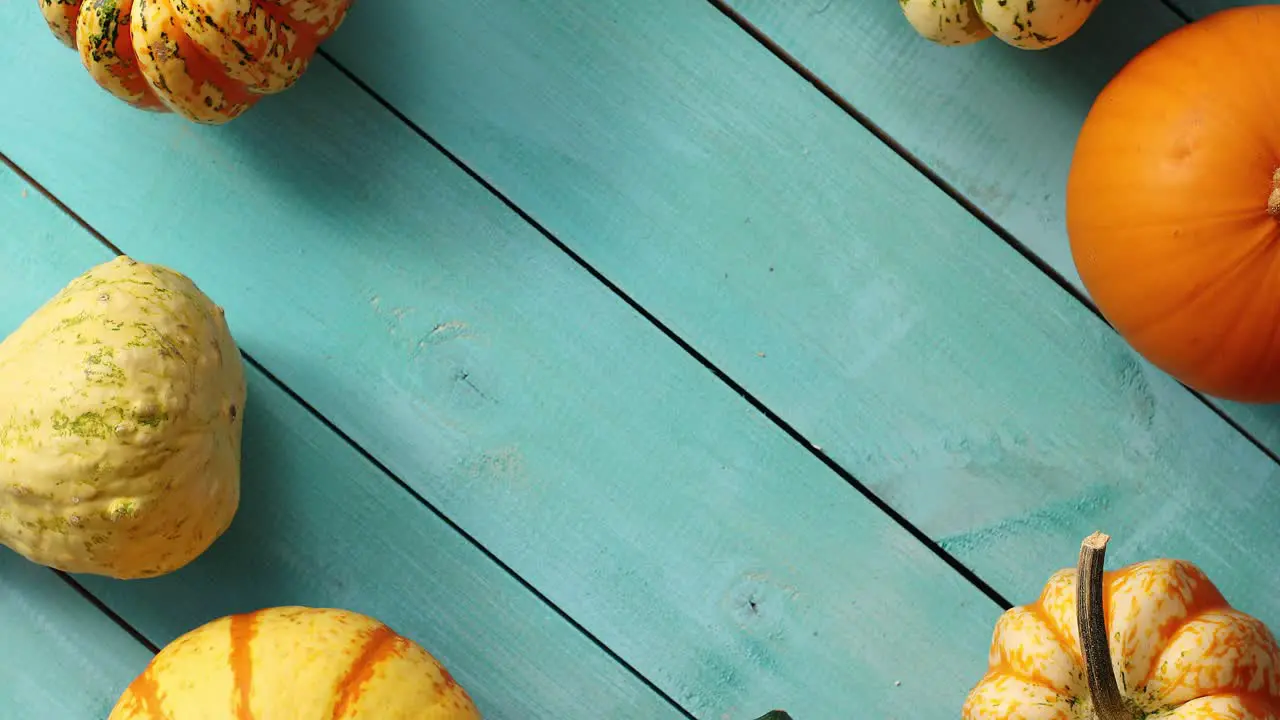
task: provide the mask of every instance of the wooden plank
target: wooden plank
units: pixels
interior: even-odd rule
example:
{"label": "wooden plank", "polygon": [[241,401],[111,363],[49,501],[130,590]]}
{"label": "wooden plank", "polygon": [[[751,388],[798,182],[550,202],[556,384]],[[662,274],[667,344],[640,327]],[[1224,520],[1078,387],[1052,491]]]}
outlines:
{"label": "wooden plank", "polygon": [[[444,662],[488,717],[590,718],[609,717],[677,718],[680,713],[546,605],[256,370],[250,368],[245,426],[242,506],[229,532],[188,568],[155,580],[127,582],[84,576],[81,583],[153,642],[161,645],[215,617],[269,606],[292,604],[346,608],[374,615],[421,643]],[[15,712],[42,717],[104,717],[121,690],[150,658],[102,624],[115,626],[84,600],[66,599],[71,590],[48,572],[49,580],[15,566],[17,582],[10,584],[10,565],[22,565],[8,552],[0,565],[0,612],[0,622],[19,621],[16,645],[6,636],[0,671],[17,662],[37,671],[57,665],[61,672],[0,674],[0,689],[24,680],[33,683],[13,695],[0,692],[0,718]],[[0,214],[7,222],[0,249],[7,261],[0,290],[0,327],[12,328],[73,276],[110,257],[110,252],[7,169],[0,167]],[[52,710],[89,705],[94,712],[60,713]]]}
{"label": "wooden plank", "polygon": [[[0,147],[128,251],[158,262],[198,269],[201,286],[224,303],[241,344],[601,639],[700,718],[754,718],[766,708],[783,706],[799,717],[952,715],[982,671],[997,607],[544,239],[322,61],[299,86],[223,129],[197,128],[130,110],[95,89],[26,9],[0,4],[0,20],[10,31],[0,64],[23,62],[43,72],[0,75],[9,110],[0,117]],[[412,585],[388,584],[386,603],[413,601]],[[128,195],[103,191],[127,179]],[[610,712],[583,705],[594,718]],[[638,709],[612,716],[645,717]],[[923,655],[947,661],[920,664]]]}
{"label": "wooden plank", "polygon": [[[736,380],[1010,598],[1029,599],[1084,535],[1100,527],[1115,535],[1114,562],[1171,554],[1201,562],[1236,602],[1274,623],[1280,622],[1280,580],[1258,576],[1255,559],[1280,550],[1280,539],[1266,531],[1280,503],[1277,465],[1176,384],[1141,361],[1109,328],[709,4],[682,0],[520,3],[513,0],[442,0],[426,5],[363,8],[328,47],[336,57]],[[914,117],[940,133],[978,111],[1004,118],[968,139],[992,155],[1005,127],[1044,121],[1029,108],[1098,84],[1120,59],[1096,45],[1103,56],[1016,53],[955,85],[922,92]],[[863,2],[859,14],[823,20],[844,28],[847,73],[894,73],[884,92],[909,92],[922,75],[963,60],[966,52],[924,55],[891,5],[875,10]],[[989,94],[982,109],[962,103],[985,82],[999,86],[1014,57],[1021,63],[1043,62],[1045,94],[1006,106]],[[1111,3],[1089,30],[1098,44],[1173,27],[1172,15],[1130,15],[1135,4]],[[878,46],[862,26],[895,44]]]}
{"label": "wooden plank", "polygon": [[0,717],[105,718],[121,692],[150,658],[152,653],[56,575],[0,547],[0,633],[5,651],[0,652]]}

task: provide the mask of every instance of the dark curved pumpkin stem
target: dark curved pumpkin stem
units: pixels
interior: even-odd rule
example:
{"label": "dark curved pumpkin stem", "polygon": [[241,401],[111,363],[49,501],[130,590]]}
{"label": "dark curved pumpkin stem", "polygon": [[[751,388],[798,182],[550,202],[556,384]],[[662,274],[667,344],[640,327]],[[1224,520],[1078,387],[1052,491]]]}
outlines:
{"label": "dark curved pumpkin stem", "polygon": [[1082,542],[1078,565],[1077,586],[1077,621],[1094,713],[1097,720],[1134,720],[1134,715],[1126,706],[1115,678],[1110,654],[1108,633],[1105,622],[1104,593],[1103,585],[1106,547],[1110,537],[1096,531]]}
{"label": "dark curved pumpkin stem", "polygon": [[784,711],[780,710],[773,710],[756,720],[792,720],[791,716]]}

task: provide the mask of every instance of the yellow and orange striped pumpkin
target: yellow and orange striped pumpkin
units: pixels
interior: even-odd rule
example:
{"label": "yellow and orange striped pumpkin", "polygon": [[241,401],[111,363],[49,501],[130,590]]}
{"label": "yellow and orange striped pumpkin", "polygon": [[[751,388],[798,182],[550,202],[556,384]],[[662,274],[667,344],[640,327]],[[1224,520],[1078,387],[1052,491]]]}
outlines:
{"label": "yellow and orange striped pumpkin", "polygon": [[[1182,560],[1155,559],[1104,573],[1101,566],[1108,537],[1097,532],[1083,543],[1079,567],[1053,573],[1036,602],[1006,611],[996,623],[986,674],[969,694],[962,710],[962,720],[1191,720],[1274,720],[1280,717],[1280,649],[1268,628],[1259,620],[1233,608],[1199,568]],[[1083,592],[1077,594],[1078,578],[1084,576]]]}
{"label": "yellow and orange striped pumpkin", "polygon": [[467,693],[427,651],[377,620],[348,610],[298,607],[277,607],[218,619],[182,635],[163,649],[125,691],[107,720],[310,720],[322,718],[336,720],[480,720],[481,716]]}
{"label": "yellow and orange striped pumpkin", "polygon": [[348,10],[352,0],[37,0],[52,33],[66,45],[78,50],[86,70],[101,87],[136,108],[157,111],[172,111],[192,121],[207,124],[220,124],[234,119],[266,95],[286,90],[302,75],[320,44],[337,30]]}

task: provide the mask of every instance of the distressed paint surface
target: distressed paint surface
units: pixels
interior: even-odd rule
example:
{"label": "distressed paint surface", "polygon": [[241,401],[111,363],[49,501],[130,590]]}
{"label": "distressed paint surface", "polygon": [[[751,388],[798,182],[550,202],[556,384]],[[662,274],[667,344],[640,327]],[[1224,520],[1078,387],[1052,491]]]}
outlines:
{"label": "distressed paint surface", "polygon": [[[202,556],[181,571],[147,581],[121,582],[91,575],[78,578],[99,599],[159,646],[217,617],[280,605],[345,608],[377,617],[436,656],[476,700],[486,718],[639,717],[676,720],[680,714],[427,509],[422,506],[251,366],[244,434],[243,504],[232,527]],[[0,717],[105,718],[121,693],[151,658],[117,639],[97,607],[67,597],[53,574],[0,547],[0,612],[6,652],[0,654],[0,690],[19,682],[12,694],[0,691]],[[71,277],[111,257],[109,251],[7,169],[0,166],[0,216],[6,220],[0,244],[0,328],[12,328]],[[131,111],[103,97],[104,104],[125,115]]]}
{"label": "distressed paint surface", "polygon": [[[729,0],[734,7],[980,208],[1079,290],[1084,291],[1069,251],[1063,214],[1065,184],[1075,138],[1096,94],[1130,57],[1183,22],[1162,3],[1103,2],[1074,42],[1056,48],[1050,53],[1026,53],[984,45],[959,54],[948,48],[931,48],[903,28],[891,9],[877,4],[851,5],[815,0],[785,5],[759,0]],[[1280,405],[1254,405],[1210,400],[1272,451],[1280,451]],[[1172,4],[1195,17],[1231,6],[1268,3],[1245,0],[1173,0]],[[1005,109],[1016,108],[1016,123]],[[935,122],[936,117],[955,118],[947,123]],[[885,56],[898,59],[893,63],[882,63]]]}
{"label": "distressed paint surface", "polygon": [[[809,464],[756,434],[718,429],[721,396],[695,384],[664,384],[676,360],[624,331],[633,327],[582,302],[595,296],[527,231],[504,243],[506,226],[457,221],[434,182],[444,175],[408,134],[321,68],[271,117],[293,137],[258,122],[201,135],[105,109],[74,90],[76,77],[58,66],[52,92],[27,78],[3,79],[14,97],[41,98],[0,121],[0,145],[120,243],[206,266],[257,321],[248,332],[271,368],[478,535],[683,702],[710,717],[744,696],[771,705],[797,691],[811,714],[848,716],[842,698],[856,697],[871,712],[953,715],[954,688],[973,682],[976,661],[952,646],[983,647],[964,598],[904,620],[901,598],[934,597],[898,556],[876,568],[879,597],[818,563],[787,567],[816,548],[841,557],[870,538],[875,547],[900,542]],[[333,44],[340,58],[595,263],[823,446],[1015,596],[1033,587],[1048,557],[1098,521],[1139,533],[1116,554],[1180,553],[1208,559],[1250,610],[1276,596],[1249,564],[1266,541],[1239,529],[1263,526],[1273,468],[1103,334],[1068,299],[831,108],[737,30],[698,3],[639,9],[612,4],[533,10],[492,3],[400,9],[398,24],[369,10],[361,39]],[[102,144],[101,169],[125,167],[149,195],[185,210],[195,233],[232,207],[259,220],[254,240],[209,233],[207,243],[167,243],[165,217],[119,217],[57,146],[59,111],[82,116],[88,107],[104,126],[88,132],[102,139],[124,125],[146,127],[169,155],[141,157]],[[894,638],[923,692],[888,690],[889,670],[859,665],[872,629],[896,622]],[[20,31],[2,53],[43,58]],[[672,658],[673,637],[709,652],[695,659]],[[917,667],[921,652],[956,658],[945,670]],[[690,418],[685,435],[652,437],[673,418]],[[387,73],[395,60],[416,68],[415,83]],[[1189,519],[1175,504],[1203,500],[1208,513]],[[674,478],[697,478],[665,496],[651,489]],[[1219,473],[1240,475],[1241,493],[1224,492]],[[746,533],[753,525],[776,533],[767,543]],[[830,609],[852,593],[858,612]],[[575,525],[606,532],[589,543]],[[1149,478],[1173,475],[1173,492]],[[582,418],[611,418],[604,429]]]}
{"label": "distressed paint surface", "polygon": [[[45,82],[66,90],[52,93],[0,76],[5,91],[43,96],[43,105],[0,120],[0,146],[127,252],[158,262],[200,269],[201,286],[226,302],[238,343],[638,670],[699,717],[741,716],[778,706],[803,715],[846,716],[853,701],[875,714],[953,713],[980,672],[996,606],[521,221],[324,63],[316,65],[288,97],[215,132],[201,132],[76,91],[74,68]],[[154,214],[125,214],[78,174],[61,174],[56,132],[88,110],[100,120],[89,132],[105,140],[127,126],[149,135],[166,153],[118,153],[107,141],[100,159],[141,182],[138,191],[185,217],[185,242],[173,243],[168,223]],[[232,210],[256,219],[252,233],[227,233],[223,221]],[[948,653],[956,662],[920,668],[921,647]],[[864,648],[881,644],[891,627],[896,642],[874,659]],[[13,52],[43,52],[18,32]],[[901,601],[918,596],[941,600],[923,606]],[[245,497],[238,526],[256,502]]]}
{"label": "distressed paint surface", "polygon": [[[714,8],[694,1],[525,4],[506,0],[460,1],[399,12],[399,26],[425,29],[368,47],[389,22],[373,11],[353,15],[328,51],[764,403],[1014,602],[1037,594],[1049,558],[1101,526],[1125,539],[1112,550],[1117,563],[1167,555],[1195,559],[1240,607],[1280,623],[1280,577],[1257,572],[1257,553],[1280,552],[1280,540],[1266,531],[1280,505],[1280,468],[1190,394],[1136,356],[1106,325]],[[1103,2],[1076,42],[1047,53],[936,47],[915,37],[891,4],[814,3],[805,23],[835,26],[845,74],[874,79],[856,101],[905,107],[933,133],[969,128],[959,147],[990,147],[1002,137],[1056,138],[1036,128],[1072,130],[1054,111],[1086,113],[1091,83],[1100,88],[1122,53],[1177,22],[1157,5]],[[1056,188],[1051,163],[1069,149],[1022,145],[1010,152],[989,149],[970,171],[1009,185]],[[1010,106],[997,96],[1041,74],[1042,96]],[[945,75],[971,56],[991,57],[982,74]],[[391,67],[422,67],[420,82],[398,83]],[[952,85],[915,82],[936,71]],[[1049,219],[1018,236],[1034,238]],[[471,52],[482,41],[498,55]]]}
{"label": "distressed paint surface", "polygon": [[[881,717],[953,713],[982,670],[983,652],[999,608],[534,231],[334,70],[318,62],[281,103],[265,104],[232,125],[208,131],[134,111],[77,85],[76,68],[51,62],[44,82],[0,75],[2,90],[41,102],[0,118],[0,147],[129,253],[175,266],[199,268],[201,287],[226,302],[239,344],[617,653],[698,717],[757,717],[763,708],[782,707],[801,716],[845,717],[855,706]],[[173,242],[171,222],[153,213],[124,213],[80,172],[63,173],[58,135],[73,125],[102,144],[95,160],[137,180],[136,191],[184,218],[184,242]],[[165,152],[133,153],[108,141],[127,126]],[[0,50],[51,59],[30,37],[35,23]],[[255,219],[251,231],[227,232],[226,217],[233,212]],[[948,654],[955,661],[920,668],[921,647]],[[890,635],[896,640],[875,658],[864,652]],[[98,119],[88,130],[74,120],[88,111]],[[237,527],[256,501],[244,498]],[[306,510],[343,503],[312,500]]]}

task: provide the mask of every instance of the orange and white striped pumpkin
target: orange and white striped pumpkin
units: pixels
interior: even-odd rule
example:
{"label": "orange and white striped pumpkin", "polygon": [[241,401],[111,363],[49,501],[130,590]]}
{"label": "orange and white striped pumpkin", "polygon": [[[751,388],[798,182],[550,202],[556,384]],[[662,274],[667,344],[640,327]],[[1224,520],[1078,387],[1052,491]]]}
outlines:
{"label": "orange and white striped pumpkin", "polygon": [[[1108,537],[1095,533],[1082,546],[1080,567],[1053,573],[1037,602],[1005,611],[996,624],[990,649],[988,671],[968,696],[962,711],[962,720],[1191,720],[1275,720],[1280,717],[1280,647],[1264,623],[1231,607],[1205,574],[1189,562],[1169,559],[1148,560],[1103,574],[1101,562]],[[1077,594],[1077,577],[1086,577],[1083,593]]]}
{"label": "orange and white striped pumpkin", "polygon": [[100,86],[136,108],[157,111],[172,111],[192,121],[207,124],[221,124],[236,118],[266,95],[284,91],[302,75],[320,44],[336,31],[349,9],[352,0],[38,0],[43,16],[57,39],[77,50],[87,71]]}
{"label": "orange and white striped pumpkin", "polygon": [[125,691],[107,720],[308,720],[321,718],[336,720],[480,720],[481,716],[467,693],[427,651],[377,620],[348,610],[278,607],[217,619],[180,637],[164,648]]}

